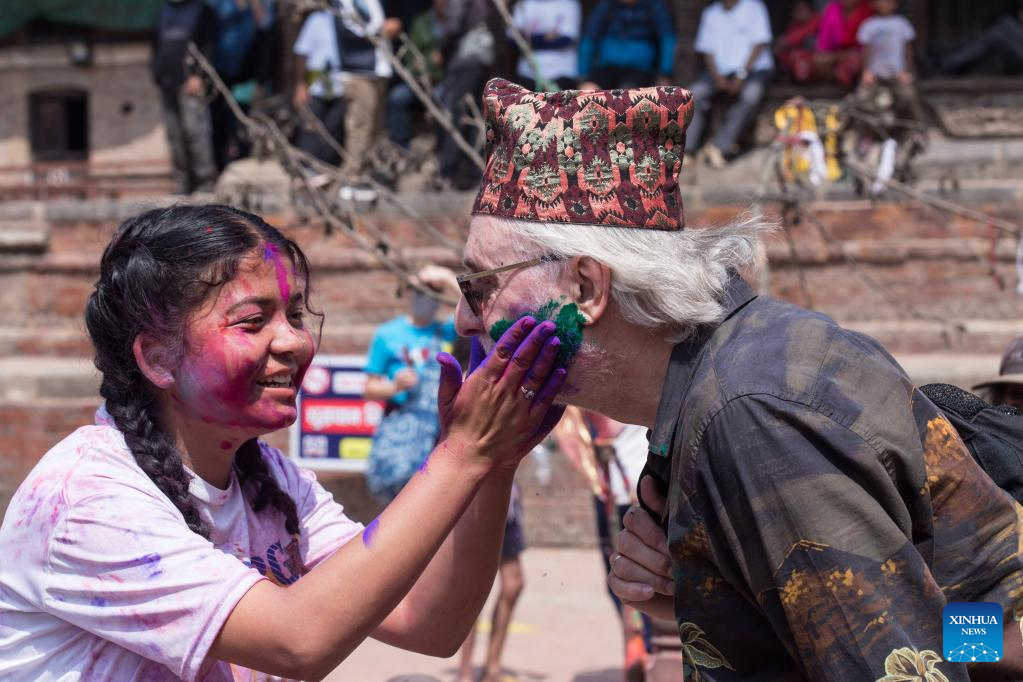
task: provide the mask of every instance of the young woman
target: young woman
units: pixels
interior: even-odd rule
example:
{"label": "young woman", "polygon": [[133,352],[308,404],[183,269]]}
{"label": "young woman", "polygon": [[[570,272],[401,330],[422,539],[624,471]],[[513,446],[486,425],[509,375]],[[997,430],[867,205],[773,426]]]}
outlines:
{"label": "young woman", "polygon": [[323,678],[369,635],[399,647],[444,657],[455,653],[487,596],[496,570],[514,469],[561,415],[551,405],[566,375],[552,366],[559,345],[551,324],[522,319],[505,334],[482,364],[464,380],[455,359],[441,354],[440,442],[421,470],[388,508],[366,528],[350,520],[313,477],[257,438],[294,422],[296,392],[313,357],[318,326],[310,323],[308,263],[298,246],[256,216],[223,206],[155,209],[123,223],[106,249],[85,316],[105,401],[95,425],[79,428],[47,453],[16,492],[0,530],[0,678],[7,680],[230,680]]}

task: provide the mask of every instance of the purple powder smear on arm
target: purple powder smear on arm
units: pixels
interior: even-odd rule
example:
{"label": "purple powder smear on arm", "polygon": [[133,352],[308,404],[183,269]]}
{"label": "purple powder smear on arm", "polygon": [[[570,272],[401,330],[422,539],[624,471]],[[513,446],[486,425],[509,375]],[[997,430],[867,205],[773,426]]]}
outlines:
{"label": "purple powder smear on arm", "polygon": [[362,539],[365,546],[370,547],[373,541],[373,539],[379,527],[379,519],[374,519],[365,529],[363,533]]}

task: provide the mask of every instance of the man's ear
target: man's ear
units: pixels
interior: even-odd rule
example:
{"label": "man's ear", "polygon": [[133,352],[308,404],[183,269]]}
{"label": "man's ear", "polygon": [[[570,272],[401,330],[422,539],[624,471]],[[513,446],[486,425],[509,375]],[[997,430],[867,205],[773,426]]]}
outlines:
{"label": "man's ear", "polygon": [[174,383],[174,379],[170,362],[170,355],[164,345],[148,334],[140,334],[133,340],[132,349],[135,360],[143,375],[154,385],[161,389],[167,390]]}
{"label": "man's ear", "polygon": [[603,315],[609,304],[610,300],[612,277],[610,268],[604,264],[588,256],[574,258],[570,261],[569,272],[572,282],[572,292],[574,301],[586,319],[588,324],[593,324]]}

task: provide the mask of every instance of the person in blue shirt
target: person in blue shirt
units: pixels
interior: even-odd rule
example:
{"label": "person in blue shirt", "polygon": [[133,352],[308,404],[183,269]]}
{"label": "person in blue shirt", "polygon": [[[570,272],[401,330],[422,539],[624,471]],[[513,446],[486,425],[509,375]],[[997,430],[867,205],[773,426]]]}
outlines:
{"label": "person in blue shirt", "polygon": [[[421,436],[412,440],[436,439],[438,418],[437,397],[441,373],[436,357],[439,352],[452,353],[457,336],[452,318],[437,320],[440,302],[436,299],[414,290],[410,292],[410,312],[387,321],[377,329],[370,344],[365,371],[367,375],[364,399],[386,401],[385,418],[377,428],[377,435],[396,430],[392,437],[405,438],[401,433],[404,429],[415,429]],[[375,438],[367,474],[367,485],[380,502],[386,503],[396,495],[422,462],[416,460],[419,451],[428,452],[433,443],[422,443],[422,448],[385,446]],[[447,268],[429,265],[418,271],[419,282],[439,295],[454,299],[460,295],[454,273]],[[389,419],[399,424],[388,425]]]}
{"label": "person in blue shirt", "polygon": [[[450,352],[457,337],[452,319],[440,320],[436,319],[440,304],[437,300],[413,290],[410,294],[410,312],[394,318],[380,326],[374,334],[368,354],[366,370],[368,377],[364,395],[366,399],[387,401],[392,407],[403,405],[414,393],[435,404],[435,386],[431,386],[439,377],[439,370],[434,358],[437,352]],[[459,295],[453,273],[446,268],[431,265],[423,268],[419,274],[420,281],[427,287],[452,296]]]}
{"label": "person in blue shirt", "polygon": [[676,39],[672,17],[663,0],[600,0],[586,23],[579,49],[579,65],[581,89],[607,89],[640,87],[670,84],[674,68],[674,55]]}

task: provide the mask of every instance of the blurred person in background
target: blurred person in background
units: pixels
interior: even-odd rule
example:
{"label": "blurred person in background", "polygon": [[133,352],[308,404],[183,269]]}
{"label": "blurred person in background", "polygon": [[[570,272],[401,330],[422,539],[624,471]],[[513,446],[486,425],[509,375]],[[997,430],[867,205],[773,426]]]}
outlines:
{"label": "blurred person in background", "polygon": [[[506,682],[501,661],[512,621],[512,614],[525,586],[525,578],[520,556],[526,547],[523,526],[523,514],[521,490],[514,484],[505,527],[498,574],[499,591],[490,622],[490,633],[481,682]],[[461,682],[472,682],[476,679],[472,664],[478,624],[471,629],[461,649],[461,656],[457,680]]]}
{"label": "blurred person in background", "polygon": [[[646,461],[648,451],[645,427],[620,423],[595,412],[570,406],[552,433],[559,450],[586,480],[593,495],[597,535],[605,570],[610,572],[616,537],[623,528],[625,516],[631,506],[638,502],[636,486]],[[652,618],[621,601],[609,588],[609,594],[621,621],[624,645],[624,671],[627,682],[640,682],[644,681],[648,658],[651,652]]]}
{"label": "blurred person in background", "polygon": [[[369,348],[366,368],[367,380],[364,392],[364,399],[385,401],[385,415],[374,435],[366,479],[370,491],[379,502],[385,504],[391,501],[418,470],[433,447],[439,434],[438,413],[436,397],[441,375],[436,357],[439,352],[452,352],[457,336],[452,318],[439,319],[440,303],[437,298],[413,289],[409,293],[409,312],[391,319],[376,330]],[[427,264],[417,275],[418,283],[440,296],[454,298],[459,294],[453,271],[442,267]]]}
{"label": "blurred person in background", "polygon": [[[473,141],[469,125],[461,125],[463,100],[467,94],[477,102],[488,74],[495,61],[495,44],[494,37],[487,25],[489,10],[489,0],[446,0],[441,22],[440,54],[438,67],[443,68],[444,76],[434,94],[455,125],[459,126],[471,145]],[[438,126],[438,160],[441,176],[456,189],[463,190],[475,188],[480,176],[479,170],[466,157],[452,136]]]}
{"label": "blurred person in background", "polygon": [[513,24],[529,44],[539,73],[534,73],[533,66],[525,54],[520,55],[516,69],[517,80],[526,87],[539,90],[574,89],[578,83],[578,46],[581,24],[581,10],[579,0],[518,0],[513,13]]}
{"label": "blurred person in background", "polygon": [[216,41],[217,24],[215,14],[203,0],[167,0],[160,11],[155,32],[151,68],[153,78],[160,93],[162,109],[178,193],[212,192],[217,178],[217,170],[213,155],[210,111],[204,96],[204,87],[200,69],[188,57],[188,45],[193,42],[208,60],[212,60]]}
{"label": "blurred person in background", "polygon": [[[433,0],[432,5],[410,21],[407,31],[409,41],[418,50],[419,56],[408,49],[402,57],[407,68],[413,73],[424,77],[428,84],[434,86],[442,80],[444,72],[440,50],[440,36],[446,0]],[[387,104],[387,122],[390,139],[396,145],[406,150],[410,147],[413,130],[413,116],[425,107],[405,80],[398,78],[388,93]]]}
{"label": "blurred person in background", "polygon": [[1017,75],[1023,72],[1023,0],[1003,0],[1001,10],[996,19],[985,32],[938,59],[937,64],[940,71],[947,74],[959,74],[973,71],[984,62],[994,59],[1000,72],[1006,75]]}
{"label": "blurred person in background", "polygon": [[741,135],[750,126],[772,76],[773,64],[770,48],[772,37],[768,13],[761,0],[718,0],[706,8],[701,17],[695,45],[696,52],[702,56],[706,69],[690,88],[695,101],[694,113],[686,138],[686,152],[693,155],[699,148],[715,95],[723,92],[735,99],[728,107],[722,124],[711,141],[707,142],[701,151],[702,159],[713,168],[720,169],[727,165],[726,156],[735,152]]}
{"label": "blurred person in background", "polygon": [[814,75],[821,80],[837,83],[851,89],[862,69],[862,54],[861,47],[857,40],[857,33],[861,24],[874,13],[869,0],[833,0],[823,9],[818,34],[816,52],[814,56]]}
{"label": "blurred person in background", "polygon": [[[319,10],[306,17],[293,48],[296,59],[295,87],[292,98],[293,105],[300,112],[304,109],[319,120],[337,143],[343,147],[345,141],[344,116],[345,112],[344,85],[338,36],[335,24],[335,17],[329,10]],[[300,125],[296,145],[327,164],[337,165],[341,159],[331,146],[310,126]]]}
{"label": "blurred person in background", "polygon": [[[233,90],[238,85],[254,76],[254,50],[270,48],[265,44],[256,46],[257,37],[267,30],[273,22],[273,6],[265,0],[213,0],[211,4],[217,16],[217,38],[214,52],[213,65],[225,85]],[[228,163],[244,155],[244,142],[240,139],[238,123],[223,97],[218,93],[210,102],[213,150],[218,172],[222,172]],[[243,107],[252,102],[251,98],[243,98],[248,100]]]}
{"label": "blurred person in background", "polygon": [[820,15],[809,0],[798,0],[793,4],[788,26],[784,34],[775,41],[774,55],[781,68],[795,81],[804,82],[810,79],[813,73],[813,60],[820,21]]}
{"label": "blurred person in background", "polygon": [[579,65],[581,88],[585,90],[643,87],[668,84],[673,80],[676,37],[671,14],[662,0],[599,0],[586,23],[579,47]]}
{"label": "blurred person in background", "polygon": [[[386,20],[379,0],[333,0],[332,10],[322,10],[312,13],[305,21],[294,48],[300,77],[292,101],[299,108],[307,104],[333,134],[343,125],[343,146],[346,153],[339,170],[344,180],[339,196],[345,200],[372,201],[377,194],[368,181],[371,159],[370,152],[378,134],[386,84],[392,73],[391,65],[369,37],[383,35]],[[323,143],[310,140],[303,135],[303,146],[323,160],[333,159],[337,156]],[[315,132],[304,131],[315,137]]]}

